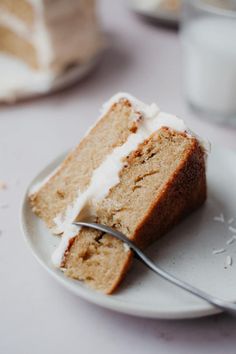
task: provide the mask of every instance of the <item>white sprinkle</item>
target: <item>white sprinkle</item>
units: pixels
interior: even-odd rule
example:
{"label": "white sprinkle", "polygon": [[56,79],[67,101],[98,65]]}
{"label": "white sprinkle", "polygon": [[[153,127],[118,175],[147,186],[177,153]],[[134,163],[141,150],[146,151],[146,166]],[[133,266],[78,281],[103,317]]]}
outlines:
{"label": "white sprinkle", "polygon": [[231,226],[229,226],[229,230],[232,232],[236,233],[236,228],[234,228]]}
{"label": "white sprinkle", "polygon": [[213,250],[212,254],[215,255],[223,253],[227,250],[223,248],[222,249],[214,250]]}
{"label": "white sprinkle", "polygon": [[234,220],[234,218],[230,218],[228,221],[228,224],[232,224],[232,223]]}
{"label": "white sprinkle", "polygon": [[233,261],[231,256],[228,255],[226,258],[225,263],[226,266],[232,266]]}
{"label": "white sprinkle", "polygon": [[228,245],[232,244],[235,240],[235,238],[233,237],[227,241],[226,244],[227,245]]}
{"label": "white sprinkle", "polygon": [[225,219],[223,213],[221,213],[220,216],[216,216],[213,218],[214,220],[219,222],[224,223]]}
{"label": "white sprinkle", "polygon": [[5,209],[9,207],[8,204],[0,204],[0,208],[3,209]]}

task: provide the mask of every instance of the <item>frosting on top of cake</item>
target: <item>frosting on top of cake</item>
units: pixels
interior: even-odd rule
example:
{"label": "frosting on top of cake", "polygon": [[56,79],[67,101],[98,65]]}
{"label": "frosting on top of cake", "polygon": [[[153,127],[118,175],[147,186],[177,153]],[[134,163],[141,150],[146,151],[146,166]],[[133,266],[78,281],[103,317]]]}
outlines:
{"label": "frosting on top of cake", "polygon": [[[60,267],[65,253],[68,247],[70,239],[76,236],[80,229],[72,224],[76,220],[94,219],[96,216],[96,205],[107,196],[111,188],[119,183],[119,174],[124,165],[124,159],[152,134],[159,129],[163,127],[167,127],[180,132],[186,132],[187,128],[184,121],[173,115],[161,112],[159,108],[155,104],[147,105],[128,94],[120,93],[111,98],[103,107],[102,114],[106,114],[113,104],[123,99],[127,99],[131,103],[133,110],[133,118],[137,123],[137,132],[131,133],[124,144],[115,148],[105,159],[98,168],[93,171],[92,177],[88,188],[82,192],[78,191],[78,195],[73,204],[68,206],[65,213],[58,215],[54,220],[56,226],[55,233],[62,234],[62,238],[60,244],[53,254],[52,259],[55,266]],[[141,113],[143,119],[139,119]]]}
{"label": "frosting on top of cake", "polygon": [[113,96],[106,102],[103,105],[101,110],[101,114],[102,116],[106,114],[113,105],[123,99],[125,99],[129,101],[132,105],[134,112],[140,112],[146,118],[151,118],[159,114],[160,110],[158,106],[154,103],[153,103],[149,105],[144,103],[128,93],[123,92],[119,92]]}

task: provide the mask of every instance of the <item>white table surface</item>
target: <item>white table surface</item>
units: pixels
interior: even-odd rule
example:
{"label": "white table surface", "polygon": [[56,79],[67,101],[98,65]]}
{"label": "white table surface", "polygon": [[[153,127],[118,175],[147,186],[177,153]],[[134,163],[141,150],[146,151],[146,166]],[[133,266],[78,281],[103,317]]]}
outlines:
{"label": "white table surface", "polygon": [[88,127],[98,115],[98,109],[107,98],[118,91],[127,91],[148,102],[157,101],[162,108],[183,117],[194,130],[210,139],[214,145],[219,144],[231,147],[236,149],[236,130],[211,124],[199,119],[189,112],[182,95],[180,61],[180,44],[176,32],[148,25],[125,9],[125,1],[113,1],[105,0],[100,3],[103,24],[111,39],[111,45],[98,68],[88,77],[71,89],[49,97],[11,106],[1,106],[0,111],[0,180],[7,181],[8,187],[5,191],[0,191],[0,205],[7,203],[6,208],[0,208],[0,278],[0,350],[1,354],[102,353],[106,354],[127,353],[191,353],[236,353],[236,320],[222,315],[204,319],[181,321],[146,320],[119,314],[92,305],[74,296],[57,284],[37,263],[24,243],[19,224],[19,210],[23,191],[34,175],[57,155],[76,144]]}

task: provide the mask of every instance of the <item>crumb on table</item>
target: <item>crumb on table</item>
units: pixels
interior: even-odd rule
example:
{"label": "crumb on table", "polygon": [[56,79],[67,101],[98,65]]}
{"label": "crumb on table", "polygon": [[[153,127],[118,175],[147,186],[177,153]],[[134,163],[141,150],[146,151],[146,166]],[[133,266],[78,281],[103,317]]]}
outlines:
{"label": "crumb on table", "polygon": [[6,182],[5,182],[2,180],[0,180],[0,190],[8,189],[7,188],[7,186]]}

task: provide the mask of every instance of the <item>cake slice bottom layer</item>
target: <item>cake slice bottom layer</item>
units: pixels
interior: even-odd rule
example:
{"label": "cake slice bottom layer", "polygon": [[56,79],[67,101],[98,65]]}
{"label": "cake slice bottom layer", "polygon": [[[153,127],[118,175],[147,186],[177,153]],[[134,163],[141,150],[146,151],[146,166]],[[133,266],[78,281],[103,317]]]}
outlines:
{"label": "cake slice bottom layer", "polygon": [[[183,133],[178,133],[166,128],[162,128],[150,137],[125,159],[123,168],[120,174],[120,182],[110,190],[108,195],[96,206],[97,221],[112,227],[124,233],[143,249],[156,240],[189,213],[201,205],[206,200],[206,188],[204,151],[195,138]],[[82,228],[78,235],[70,240],[70,244],[65,254],[62,268],[67,276],[83,281],[93,288],[107,294],[114,292],[130,266],[132,258],[132,252],[124,247],[123,243],[110,236],[94,230]]]}

